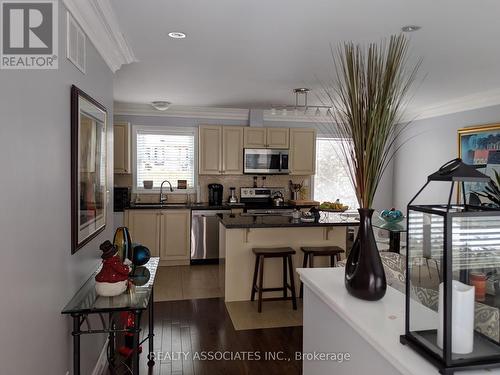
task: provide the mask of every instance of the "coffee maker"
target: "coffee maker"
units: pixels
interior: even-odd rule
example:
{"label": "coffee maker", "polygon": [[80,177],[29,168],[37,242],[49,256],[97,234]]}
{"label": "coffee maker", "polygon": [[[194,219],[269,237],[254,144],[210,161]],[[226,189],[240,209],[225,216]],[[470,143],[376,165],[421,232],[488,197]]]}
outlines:
{"label": "coffee maker", "polygon": [[215,183],[211,183],[213,184],[208,184],[208,192],[209,206],[220,206],[222,205],[223,197],[223,185]]}

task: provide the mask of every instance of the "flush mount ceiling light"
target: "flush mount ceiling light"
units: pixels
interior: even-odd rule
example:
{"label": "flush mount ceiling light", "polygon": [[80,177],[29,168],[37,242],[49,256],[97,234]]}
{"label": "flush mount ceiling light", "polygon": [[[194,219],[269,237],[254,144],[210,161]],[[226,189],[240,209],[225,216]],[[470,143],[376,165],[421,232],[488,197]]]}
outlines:
{"label": "flush mount ceiling light", "polygon": [[[315,111],[314,113],[317,117],[322,115],[321,109],[325,110],[326,115],[331,115],[330,106],[324,105],[312,105],[312,106],[308,104],[308,94],[311,90],[308,88],[296,88],[292,91],[295,96],[295,105],[287,105],[271,106],[271,115],[281,114],[282,116],[287,115],[288,110],[292,110],[293,115],[298,115],[300,110],[304,114],[308,114],[310,109]],[[304,104],[299,104],[302,100]],[[303,100],[301,98],[299,97],[303,97]],[[280,110],[280,112],[277,111]]]}
{"label": "flush mount ceiling light", "polygon": [[154,101],[152,102],[151,103],[152,107],[156,109],[156,110],[163,111],[167,110],[171,103],[167,101]]}
{"label": "flush mount ceiling light", "polygon": [[168,36],[175,39],[182,39],[186,38],[186,34],[181,32],[172,32],[168,33]]}
{"label": "flush mount ceiling light", "polygon": [[402,31],[407,33],[409,32],[413,32],[417,31],[421,29],[421,26],[415,25],[406,25],[401,28]]}

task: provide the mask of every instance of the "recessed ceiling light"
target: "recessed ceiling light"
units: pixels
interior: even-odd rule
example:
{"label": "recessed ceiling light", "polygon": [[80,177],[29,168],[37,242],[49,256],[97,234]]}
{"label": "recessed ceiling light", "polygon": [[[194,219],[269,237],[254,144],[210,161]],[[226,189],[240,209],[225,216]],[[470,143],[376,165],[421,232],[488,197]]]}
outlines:
{"label": "recessed ceiling light", "polygon": [[186,36],[186,34],[181,32],[171,32],[167,35],[170,37],[176,39],[184,39]]}
{"label": "recessed ceiling light", "polygon": [[407,25],[405,26],[404,26],[400,29],[404,32],[413,32],[417,31],[421,29],[421,26],[415,25]]}
{"label": "recessed ceiling light", "polygon": [[165,111],[169,107],[171,103],[167,101],[154,101],[150,103],[155,109],[161,111]]}

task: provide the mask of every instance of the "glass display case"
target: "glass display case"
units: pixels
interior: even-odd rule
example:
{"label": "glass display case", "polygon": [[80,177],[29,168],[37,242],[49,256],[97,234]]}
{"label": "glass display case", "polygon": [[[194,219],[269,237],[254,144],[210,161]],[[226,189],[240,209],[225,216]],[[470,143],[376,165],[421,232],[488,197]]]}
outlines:
{"label": "glass display case", "polygon": [[[450,374],[458,370],[500,366],[500,291],[498,287],[497,274],[500,270],[500,209],[483,206],[468,205],[462,191],[464,181],[488,182],[489,178],[457,159],[444,166],[437,172],[429,176],[426,184],[412,200],[408,206],[407,221],[407,266],[406,289],[406,315],[405,334],[401,336],[401,342],[410,346],[436,365],[443,374]],[[452,182],[447,204],[412,204],[432,181]],[[460,204],[452,203],[456,186],[461,188]]]}

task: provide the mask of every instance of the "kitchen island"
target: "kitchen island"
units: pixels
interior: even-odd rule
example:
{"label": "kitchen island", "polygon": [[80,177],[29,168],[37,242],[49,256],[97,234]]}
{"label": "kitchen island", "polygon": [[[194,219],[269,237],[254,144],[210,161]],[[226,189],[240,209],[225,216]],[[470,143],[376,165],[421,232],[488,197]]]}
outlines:
{"label": "kitchen island", "polygon": [[[300,250],[300,246],[338,246],[346,250],[347,236],[347,227],[358,227],[358,221],[346,218],[339,214],[327,213],[322,213],[319,222],[302,222],[289,216],[269,215],[225,214],[219,216],[219,251],[221,260],[220,265],[220,279],[225,292],[225,302],[250,300],[251,289],[255,260],[252,248],[259,247],[291,247],[297,252],[293,257],[294,268],[302,268],[303,254]],[[265,259],[264,281],[265,287],[278,287],[282,285],[282,266],[281,259]],[[328,257],[315,258],[315,267],[330,266]],[[265,297],[281,297],[282,292],[265,293]],[[295,287],[298,295],[300,285],[298,276],[295,272]]]}

